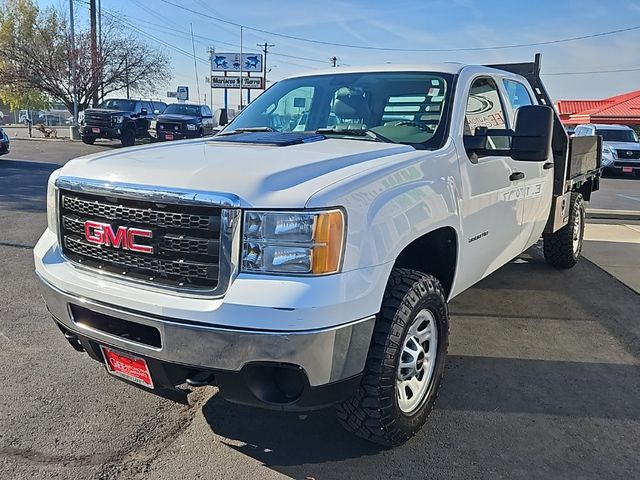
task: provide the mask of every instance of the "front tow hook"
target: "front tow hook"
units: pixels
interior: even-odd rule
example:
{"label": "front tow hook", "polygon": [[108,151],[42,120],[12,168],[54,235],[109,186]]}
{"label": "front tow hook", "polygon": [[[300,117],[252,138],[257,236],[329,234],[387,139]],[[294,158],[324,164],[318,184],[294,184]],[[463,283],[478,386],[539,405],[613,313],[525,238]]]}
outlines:
{"label": "front tow hook", "polygon": [[205,371],[200,371],[191,377],[185,380],[187,384],[192,387],[200,387],[212,385],[215,385],[214,381],[215,377],[213,373]]}

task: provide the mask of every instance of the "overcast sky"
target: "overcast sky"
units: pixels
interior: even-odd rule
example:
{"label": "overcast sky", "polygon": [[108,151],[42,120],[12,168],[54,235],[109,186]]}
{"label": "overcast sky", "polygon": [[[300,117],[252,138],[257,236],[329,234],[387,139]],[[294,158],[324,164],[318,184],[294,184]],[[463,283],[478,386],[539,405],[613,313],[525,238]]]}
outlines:
{"label": "overcast sky", "polygon": [[[553,99],[584,98],[600,98],[640,88],[640,29],[594,38],[548,45],[475,51],[423,52],[418,53],[378,51],[369,47],[430,49],[450,49],[490,47],[550,41],[640,26],[640,0],[523,0],[507,1],[485,0],[387,0],[257,1],[167,0],[186,8],[177,7],[159,0],[102,0],[103,11],[136,25],[141,35],[150,34],[179,49],[191,52],[190,22],[193,26],[202,101],[205,93],[210,102],[208,86],[203,81],[208,72],[207,49],[210,45],[220,52],[239,51],[240,28],[205,17],[209,15],[270,32],[328,42],[368,47],[361,49],[333,46],[295,40],[245,29],[244,34],[245,51],[257,51],[256,43],[275,43],[268,60],[269,79],[276,80],[295,73],[329,66],[329,58],[335,55],[344,66],[390,63],[429,63],[447,61],[470,63],[490,63],[531,60],[535,52],[543,52],[543,72],[550,74],[543,77]],[[171,56],[174,75],[170,86],[189,85],[193,101],[197,97],[193,57],[165,45],[158,45]],[[576,75],[566,73],[634,69],[637,71]],[[68,7],[66,0],[39,0],[39,4]],[[77,9],[81,21],[86,21],[86,9],[78,4]],[[220,106],[223,94],[218,89],[214,95],[215,106]],[[164,98],[165,88],[158,96]]]}

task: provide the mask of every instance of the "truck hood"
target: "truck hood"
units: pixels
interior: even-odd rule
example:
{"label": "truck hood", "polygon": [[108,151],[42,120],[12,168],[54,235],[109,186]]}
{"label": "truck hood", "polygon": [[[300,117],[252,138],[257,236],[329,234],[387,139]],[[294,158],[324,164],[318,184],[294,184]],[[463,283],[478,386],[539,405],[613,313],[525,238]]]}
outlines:
{"label": "truck hood", "polygon": [[617,149],[624,150],[631,150],[635,151],[640,150],[640,143],[632,142],[608,142],[604,141],[603,144],[614,149],[619,150]]}
{"label": "truck hood", "polygon": [[91,108],[93,109],[88,109],[84,110],[86,116],[87,113],[93,114],[106,115],[127,115],[131,113],[132,112],[126,111],[111,109]]}
{"label": "truck hood", "polygon": [[274,208],[303,208],[308,200],[314,193],[327,186],[363,171],[394,160],[396,156],[416,152],[412,146],[359,140],[332,139],[286,146],[272,146],[249,144],[237,144],[205,139],[198,139],[167,144],[129,148],[115,152],[95,154],[68,162],[62,169],[61,175],[113,182],[157,186],[159,190],[166,188],[235,194],[240,200],[242,207]]}
{"label": "truck hood", "polygon": [[161,114],[156,117],[156,121],[177,121],[181,122],[197,120],[200,118],[192,115],[178,114]]}

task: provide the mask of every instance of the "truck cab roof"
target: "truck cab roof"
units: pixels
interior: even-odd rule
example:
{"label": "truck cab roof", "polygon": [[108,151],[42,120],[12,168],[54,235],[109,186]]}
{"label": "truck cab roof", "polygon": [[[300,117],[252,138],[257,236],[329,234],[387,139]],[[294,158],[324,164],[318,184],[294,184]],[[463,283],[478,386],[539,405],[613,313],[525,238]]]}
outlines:
{"label": "truck cab roof", "polygon": [[[310,76],[343,74],[358,73],[386,72],[435,72],[451,74],[459,74],[463,69],[470,68],[476,68],[483,71],[491,70],[491,71],[500,70],[490,66],[452,62],[443,62],[439,63],[413,64],[383,64],[359,66],[339,67],[317,70],[313,70],[290,76],[294,78]],[[511,73],[501,70],[502,73],[509,74]]]}

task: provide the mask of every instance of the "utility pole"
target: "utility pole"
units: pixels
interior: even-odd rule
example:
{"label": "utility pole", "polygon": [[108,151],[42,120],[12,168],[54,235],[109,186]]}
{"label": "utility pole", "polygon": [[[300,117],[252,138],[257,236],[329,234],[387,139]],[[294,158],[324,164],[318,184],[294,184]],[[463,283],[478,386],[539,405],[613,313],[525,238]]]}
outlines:
{"label": "utility pole", "polygon": [[73,0],[69,0],[70,14],[70,50],[71,48],[70,57],[72,90],[73,100],[73,122],[72,129],[78,125],[78,106],[77,89],[76,66],[75,36],[74,23],[74,19]]}
{"label": "utility pole", "polygon": [[269,44],[266,42],[263,44],[257,44],[258,47],[262,47],[263,49],[263,69],[264,67],[263,82],[264,82],[263,89],[267,89],[267,59],[268,49],[276,46],[273,44]]}
{"label": "utility pole", "polygon": [[215,49],[214,47],[210,47],[206,50],[209,55],[209,71],[208,76],[210,88],[210,108],[213,113],[213,86],[211,83],[213,57],[215,53]]}
{"label": "utility pole", "polygon": [[242,111],[243,107],[243,65],[244,58],[243,49],[243,25],[240,28],[240,99],[239,110]]}
{"label": "utility pole", "polygon": [[95,108],[98,104],[99,89],[98,80],[98,70],[97,47],[97,37],[96,14],[96,0],[90,0],[89,11],[90,9],[90,28],[91,50],[91,76],[92,80],[91,84],[92,96],[92,106]]}
{"label": "utility pole", "polygon": [[332,62],[332,67],[337,67],[337,63],[338,59],[336,56],[334,56],[330,58],[331,64]]}
{"label": "utility pole", "polygon": [[102,28],[101,2],[101,0],[98,0],[98,13],[97,11],[98,19],[98,56],[100,63],[99,71],[100,93],[100,102],[104,101],[104,94],[103,71],[103,62],[104,64],[103,55]]}
{"label": "utility pole", "polygon": [[[199,87],[199,78],[197,65],[196,54],[194,36],[192,23],[190,23],[191,37],[192,41],[193,55],[195,74],[196,84],[198,99],[197,103],[200,104],[201,102],[200,92]],[[206,100],[205,98],[205,102],[206,104]]]}

